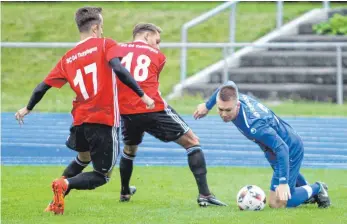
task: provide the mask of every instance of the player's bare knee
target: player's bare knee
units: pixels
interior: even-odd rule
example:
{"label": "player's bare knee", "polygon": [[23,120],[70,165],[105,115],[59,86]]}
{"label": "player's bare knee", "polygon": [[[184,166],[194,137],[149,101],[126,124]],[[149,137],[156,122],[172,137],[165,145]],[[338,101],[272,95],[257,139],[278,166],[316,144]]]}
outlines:
{"label": "player's bare knee", "polygon": [[137,152],[138,148],[138,145],[125,145],[124,147],[124,151],[123,149],[124,153],[125,153],[129,155],[135,156]]}
{"label": "player's bare knee", "polygon": [[270,208],[277,208],[277,204],[276,193],[274,191],[270,191],[269,199],[268,203]]}
{"label": "player's bare knee", "polygon": [[280,201],[280,200],[276,203],[278,204],[278,208],[286,208],[287,204],[287,201]]}
{"label": "player's bare knee", "polygon": [[199,139],[193,132],[192,135],[190,139],[190,144],[193,146],[201,144],[200,143]]}
{"label": "player's bare knee", "polygon": [[280,209],[281,208],[285,208],[286,207],[286,203],[276,203],[276,206],[272,207],[273,208]]}
{"label": "player's bare knee", "polygon": [[179,138],[176,142],[186,149],[200,144],[199,138],[190,130],[189,131]]}
{"label": "player's bare knee", "polygon": [[269,207],[272,208],[276,208],[274,209],[279,208],[279,204],[277,199],[276,201],[276,198],[270,198],[269,203]]}
{"label": "player's bare knee", "polygon": [[281,208],[285,208],[287,203],[286,201],[274,200],[270,200],[269,203],[269,207],[272,208],[277,209]]}
{"label": "player's bare knee", "polygon": [[270,200],[269,205],[269,207],[272,208],[277,208],[277,203],[275,202],[271,202]]}
{"label": "player's bare knee", "polygon": [[89,151],[87,152],[79,152],[78,155],[78,159],[83,162],[90,162],[91,160],[90,152]]}

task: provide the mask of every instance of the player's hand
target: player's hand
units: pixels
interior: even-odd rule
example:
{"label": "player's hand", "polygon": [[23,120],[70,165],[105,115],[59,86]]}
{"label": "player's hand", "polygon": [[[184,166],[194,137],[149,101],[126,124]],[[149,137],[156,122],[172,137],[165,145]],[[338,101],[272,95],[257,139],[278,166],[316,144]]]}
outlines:
{"label": "player's hand", "polygon": [[205,103],[200,104],[198,105],[196,110],[193,115],[194,119],[199,119],[204,117],[208,114],[209,110],[207,108]]}
{"label": "player's hand", "polygon": [[276,195],[279,200],[283,201],[287,201],[292,198],[291,197],[290,189],[288,184],[279,184],[277,188],[276,189]]}
{"label": "player's hand", "polygon": [[155,107],[155,103],[153,99],[149,97],[145,94],[141,97],[141,98],[144,103],[146,104],[146,108],[149,109],[153,109]]}
{"label": "player's hand", "polygon": [[24,116],[25,116],[31,112],[31,111],[26,108],[28,107],[25,107],[21,109],[16,112],[15,117],[19,124],[20,125],[24,124]]}

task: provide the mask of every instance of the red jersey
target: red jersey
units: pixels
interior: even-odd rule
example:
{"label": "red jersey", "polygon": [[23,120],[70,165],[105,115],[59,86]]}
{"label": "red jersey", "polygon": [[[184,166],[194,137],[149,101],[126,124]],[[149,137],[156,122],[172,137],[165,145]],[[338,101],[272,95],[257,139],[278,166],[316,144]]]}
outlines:
{"label": "red jersey", "polygon": [[44,82],[49,85],[60,89],[64,84],[68,82],[73,91],[76,93],[76,97],[73,101],[73,108],[71,112],[73,117],[73,124],[78,125],[85,123],[96,123],[119,127],[119,112],[117,94],[116,78],[108,62],[112,59],[116,57],[117,43],[111,39],[103,38],[89,38],[78,43],[74,48],[70,50],[61,58],[57,64],[45,79]]}
{"label": "red jersey", "polygon": [[137,42],[119,44],[117,52],[118,57],[122,58],[122,64],[132,75],[139,85],[147,95],[155,101],[155,108],[150,110],[146,109],[146,106],[136,94],[128,87],[120,81],[117,82],[118,86],[120,113],[123,114],[133,114],[153,112],[165,110],[166,102],[163,100],[159,91],[159,75],[166,61],[166,56],[157,49],[141,41],[135,41]]}

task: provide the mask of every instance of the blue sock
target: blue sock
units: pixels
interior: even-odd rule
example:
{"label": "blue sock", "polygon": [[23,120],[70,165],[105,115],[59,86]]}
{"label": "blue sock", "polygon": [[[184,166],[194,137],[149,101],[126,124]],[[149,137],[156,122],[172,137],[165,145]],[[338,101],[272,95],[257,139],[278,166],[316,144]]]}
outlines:
{"label": "blue sock", "polygon": [[288,208],[292,207],[296,207],[300,205],[312,196],[314,196],[318,194],[320,190],[320,185],[316,184],[311,184],[313,185],[307,185],[300,187],[296,187],[291,193],[291,198],[292,199],[288,200],[287,205]]}
{"label": "blue sock", "polygon": [[305,179],[303,175],[299,173],[298,178],[297,176],[296,187],[300,187],[308,184],[308,183]]}
{"label": "blue sock", "polygon": [[320,192],[321,188],[320,190],[320,185],[316,183],[314,184],[312,184],[310,185],[312,189],[312,196],[315,196]]}

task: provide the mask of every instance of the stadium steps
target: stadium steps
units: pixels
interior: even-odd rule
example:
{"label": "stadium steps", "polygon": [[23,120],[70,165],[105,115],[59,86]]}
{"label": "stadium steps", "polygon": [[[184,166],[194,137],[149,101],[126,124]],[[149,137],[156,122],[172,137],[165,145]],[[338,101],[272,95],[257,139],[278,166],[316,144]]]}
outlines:
{"label": "stadium steps", "polygon": [[[253,52],[241,58],[240,67],[278,67],[287,66],[293,69],[297,69],[297,67],[329,67],[336,66],[336,52],[316,51],[256,51],[258,52]],[[347,52],[342,54],[342,63],[345,68],[347,67]]]}
{"label": "stadium steps", "polygon": [[[314,84],[292,83],[270,83],[272,84],[264,83],[238,83],[238,87],[240,92],[251,95],[262,99],[275,100],[280,99],[287,98],[295,100],[299,100],[306,99],[304,100],[325,101],[336,101],[336,85],[322,84]],[[190,94],[196,95],[200,94],[204,97],[209,97],[213,92],[216,89],[220,86],[220,83],[211,83],[207,84],[200,84],[191,86],[184,91],[189,91]],[[344,87],[344,95],[347,96],[347,84]]]}
{"label": "stadium steps", "polygon": [[[228,75],[229,79],[237,83],[256,83],[260,84],[283,83],[298,83],[321,84],[336,84],[336,67],[300,67],[293,69],[290,67],[243,67],[239,68],[232,68],[228,69]],[[224,75],[223,72],[219,72],[209,78],[211,78],[210,83],[221,83]],[[344,79],[344,83],[347,84],[347,69],[343,69]]]}
{"label": "stadium steps", "polygon": [[[325,42],[342,42],[347,43],[347,36],[333,36],[319,35],[315,35],[309,34],[311,35],[295,35],[283,36],[275,39],[270,42],[282,43],[286,43],[290,42],[297,43],[304,43]],[[271,48],[267,48],[271,51],[336,51],[336,47],[313,47],[315,48],[309,47],[302,48],[286,47],[269,47]],[[345,53],[347,51],[347,47],[342,47],[342,49]],[[309,23],[309,27],[313,26]]]}
{"label": "stadium steps", "polygon": [[[337,70],[336,47],[310,47],[298,48],[290,47],[279,47],[259,48],[241,57],[238,62],[227,69],[227,73],[228,79],[235,81],[238,85],[241,92],[250,93],[259,98],[272,99],[276,100],[283,99],[303,99],[323,101],[336,101],[336,82]],[[328,43],[337,42],[342,42],[347,43],[347,36],[319,35],[314,34],[312,27],[313,23],[302,23],[297,26],[291,34],[285,35],[272,39],[270,42],[275,43],[309,43],[324,42]],[[211,73],[206,82],[191,84],[184,89],[184,93],[197,94],[201,94],[207,97],[210,94],[219,86],[223,83],[224,71],[223,68],[218,71]],[[346,101],[347,75],[347,47],[342,47],[342,69],[344,88],[344,98]],[[329,11],[327,17],[330,18],[336,13],[347,15],[347,9],[335,9]]]}
{"label": "stadium steps", "polygon": [[270,42],[304,42],[308,43],[315,42],[347,42],[347,36],[343,36],[323,35],[290,35],[286,36],[283,36],[275,39]]}

